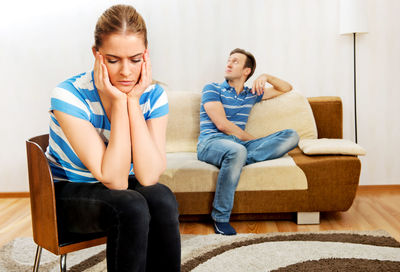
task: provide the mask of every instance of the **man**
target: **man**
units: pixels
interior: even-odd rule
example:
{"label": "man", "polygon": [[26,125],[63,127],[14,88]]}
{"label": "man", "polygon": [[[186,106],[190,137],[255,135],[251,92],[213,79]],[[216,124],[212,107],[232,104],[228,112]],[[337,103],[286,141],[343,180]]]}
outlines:
{"label": "man", "polygon": [[[299,138],[294,130],[284,130],[258,139],[244,131],[252,105],[261,101],[275,97],[291,90],[292,86],[288,83],[271,75],[263,74],[255,80],[251,89],[243,85],[254,72],[257,62],[252,54],[241,49],[235,49],[230,53],[225,72],[225,80],[222,84],[214,83],[206,85],[203,90],[200,114],[200,134],[197,149],[198,159],[214,165],[220,168],[216,188],[211,216],[214,221],[214,229],[217,234],[230,235],[235,235],[236,231],[229,223],[235,192],[243,166],[247,164],[278,158],[297,146]],[[269,88],[264,87],[267,82],[273,86]]]}

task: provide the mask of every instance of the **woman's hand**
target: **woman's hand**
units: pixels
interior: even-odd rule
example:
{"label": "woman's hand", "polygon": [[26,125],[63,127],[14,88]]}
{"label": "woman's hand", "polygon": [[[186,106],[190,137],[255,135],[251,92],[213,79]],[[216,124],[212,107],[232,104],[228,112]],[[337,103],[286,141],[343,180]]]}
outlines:
{"label": "woman's hand", "polygon": [[151,63],[150,61],[148,49],[146,49],[143,55],[143,61],[141,65],[141,69],[140,78],[138,82],[127,95],[128,95],[128,98],[131,98],[139,100],[140,97],[143,93],[150,85],[152,81],[152,72]]}
{"label": "woman's hand", "polygon": [[126,94],[125,94],[112,85],[109,78],[107,68],[104,62],[104,57],[98,52],[96,52],[96,58],[94,68],[94,79],[96,87],[98,91],[104,94],[108,97],[113,101],[118,100],[122,100],[127,98]]}

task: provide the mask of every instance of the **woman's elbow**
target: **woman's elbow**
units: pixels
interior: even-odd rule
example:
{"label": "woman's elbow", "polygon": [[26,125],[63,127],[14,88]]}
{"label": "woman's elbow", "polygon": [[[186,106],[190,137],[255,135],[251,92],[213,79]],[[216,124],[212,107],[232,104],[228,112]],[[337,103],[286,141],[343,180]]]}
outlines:
{"label": "woman's elbow", "polygon": [[144,186],[149,186],[157,184],[160,178],[160,177],[165,170],[166,168],[166,166],[162,166],[157,170],[159,171],[151,171],[151,173],[146,173],[148,174],[136,176],[141,184]]}
{"label": "woman's elbow", "polygon": [[126,174],[118,176],[117,175],[107,176],[102,176],[97,178],[98,182],[99,181],[108,188],[114,190],[125,190],[129,187],[128,186],[129,173]]}
{"label": "woman's elbow", "polygon": [[144,186],[149,186],[157,184],[159,179],[159,175],[158,177],[155,175],[149,176],[151,175],[148,175],[144,177],[137,177],[139,181],[140,184]]}
{"label": "woman's elbow", "polygon": [[106,181],[108,180],[103,180],[101,181],[105,187],[106,186],[108,189],[115,190],[124,190],[128,189],[128,178],[125,180],[119,180],[121,181],[114,180]]}

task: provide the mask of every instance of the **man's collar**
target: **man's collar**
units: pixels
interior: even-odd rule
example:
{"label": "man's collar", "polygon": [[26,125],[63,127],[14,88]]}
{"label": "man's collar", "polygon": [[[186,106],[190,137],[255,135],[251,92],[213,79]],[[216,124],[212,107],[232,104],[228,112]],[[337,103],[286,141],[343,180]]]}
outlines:
{"label": "man's collar", "polygon": [[[221,82],[221,87],[225,88],[226,89],[230,89],[230,88],[234,89],[232,86],[231,87],[226,79],[222,84]],[[240,93],[247,92],[248,92],[252,89],[248,88],[250,87],[244,86],[244,88],[242,92]]]}
{"label": "man's collar", "polygon": [[226,79],[222,84],[221,82],[221,87],[222,87],[226,89],[232,88],[231,87]]}
{"label": "man's collar", "polygon": [[250,92],[251,89],[249,87],[245,86],[244,87],[243,93],[244,92]]}

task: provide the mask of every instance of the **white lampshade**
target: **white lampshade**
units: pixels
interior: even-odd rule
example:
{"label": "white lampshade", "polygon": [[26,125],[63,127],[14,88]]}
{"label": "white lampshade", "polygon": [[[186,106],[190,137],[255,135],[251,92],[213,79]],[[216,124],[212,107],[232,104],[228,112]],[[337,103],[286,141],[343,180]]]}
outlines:
{"label": "white lampshade", "polygon": [[340,0],[340,34],[364,33],[368,33],[367,9],[368,0]]}

